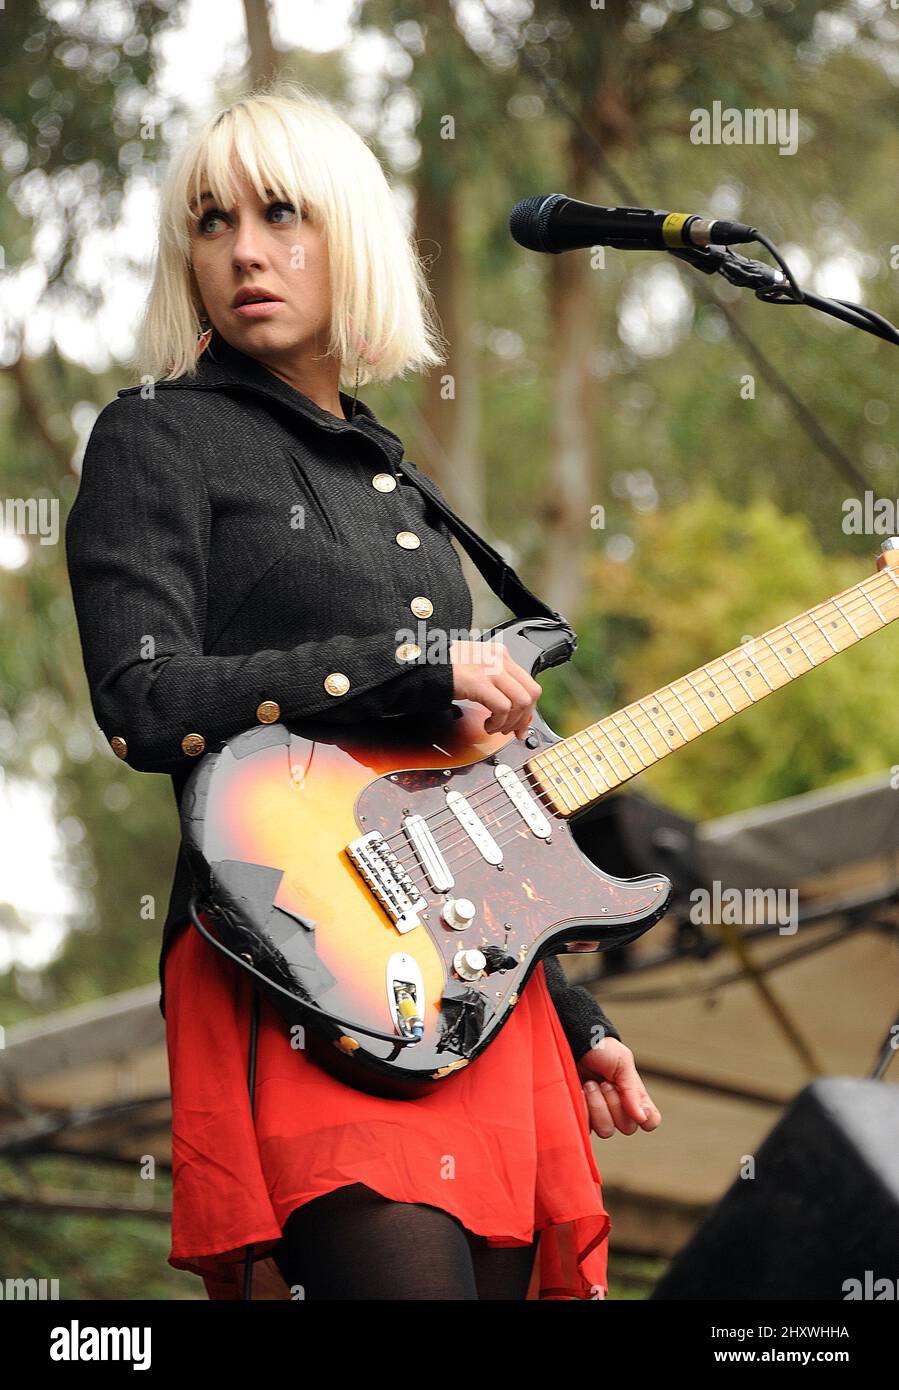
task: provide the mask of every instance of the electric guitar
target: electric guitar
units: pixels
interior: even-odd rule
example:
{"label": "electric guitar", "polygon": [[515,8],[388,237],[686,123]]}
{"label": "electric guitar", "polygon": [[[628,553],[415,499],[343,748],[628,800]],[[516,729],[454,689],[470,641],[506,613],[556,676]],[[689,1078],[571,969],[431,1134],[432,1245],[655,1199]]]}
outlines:
{"label": "electric guitar", "polygon": [[[673,885],[659,873],[623,880],[604,873],[578,849],[569,823],[640,772],[899,617],[899,539],[884,541],[877,574],[568,737],[559,737],[536,712],[525,737],[484,733],[485,706],[462,700],[435,716],[396,716],[342,728],[313,723],[260,725],[224,741],[191,772],[180,809],[184,843],[199,891],[190,915],[209,942],[256,976],[261,990],[302,1035],[312,1057],[355,1086],[401,1098],[431,1090],[475,1060],[501,1031],[539,960],[577,940],[598,941],[600,950],[633,942],[664,915]],[[513,620],[485,634],[483,640],[504,643],[515,661],[533,674],[569,658],[578,639],[563,621],[541,617]]]}

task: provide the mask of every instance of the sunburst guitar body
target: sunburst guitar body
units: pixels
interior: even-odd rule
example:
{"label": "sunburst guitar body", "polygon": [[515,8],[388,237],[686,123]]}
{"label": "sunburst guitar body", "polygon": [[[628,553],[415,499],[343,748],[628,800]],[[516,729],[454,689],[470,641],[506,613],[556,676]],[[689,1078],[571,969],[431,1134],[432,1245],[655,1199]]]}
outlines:
{"label": "sunburst guitar body", "polygon": [[[532,765],[536,754],[551,749],[558,739],[537,711],[525,738],[485,733],[486,707],[459,700],[446,711],[427,716],[382,718],[357,726],[271,724],[257,726],[223,743],[194,770],[181,802],[182,833],[200,893],[192,919],[209,941],[248,969],[314,1058],[357,1087],[399,1097],[423,1094],[474,1062],[507,1022],[540,958],[579,940],[593,940],[601,950],[631,942],[663,916],[672,886],[661,874],[623,880],[604,874],[576,845],[564,806],[555,804]],[[544,618],[514,621],[487,633],[532,674],[569,656],[573,635],[567,625]]]}

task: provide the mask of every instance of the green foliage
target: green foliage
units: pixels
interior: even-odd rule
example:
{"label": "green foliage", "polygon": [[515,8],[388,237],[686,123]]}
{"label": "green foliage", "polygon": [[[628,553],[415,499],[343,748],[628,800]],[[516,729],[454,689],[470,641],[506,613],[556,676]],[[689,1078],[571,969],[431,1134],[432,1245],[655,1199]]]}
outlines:
{"label": "green foliage", "polygon": [[[170,1219],[165,1214],[171,1202],[171,1179],[166,1176],[154,1181],[152,1198],[162,1212],[161,1216],[74,1214],[26,1207],[5,1209],[3,1220],[4,1278],[58,1279],[61,1300],[206,1299],[205,1287],[196,1275],[172,1268],[166,1261],[171,1245]],[[96,1165],[77,1160],[44,1157],[27,1161],[28,1174],[41,1191],[72,1201],[85,1200],[129,1204],[148,1200],[148,1182],[136,1182],[126,1170],[106,1164]],[[0,1165],[0,1183],[4,1192],[23,1191],[23,1170],[6,1162]]]}
{"label": "green foliage", "polygon": [[[742,506],[723,498],[712,481],[703,481],[685,503],[640,517],[635,523],[636,551],[627,565],[597,555],[591,577],[592,606],[582,631],[587,666],[602,655],[616,683],[617,697],[602,713],[623,706],[840,592],[874,570],[874,564],[826,554],[804,515],[784,515],[760,491]],[[899,676],[899,633],[890,626],[840,654],[667,758],[631,783],[687,815],[702,820],[879,770],[897,760],[895,693]],[[564,733],[594,720],[600,713],[578,700],[566,710]]]}
{"label": "green foliage", "polygon": [[66,273],[86,230],[105,219],[113,223],[120,206],[124,178],[159,149],[145,123],[153,114],[161,118],[166,109],[152,101],[150,87],[153,74],[152,38],[173,21],[172,7],[157,0],[136,0],[114,7],[88,2],[52,6],[33,2],[4,8],[0,79],[4,99],[0,130],[4,197],[0,203],[0,243],[4,247],[7,267],[24,263],[34,254],[33,235],[37,228],[51,229],[57,252],[48,258],[46,237],[38,259],[44,263],[51,285],[60,280],[59,296],[84,295],[77,276]]}

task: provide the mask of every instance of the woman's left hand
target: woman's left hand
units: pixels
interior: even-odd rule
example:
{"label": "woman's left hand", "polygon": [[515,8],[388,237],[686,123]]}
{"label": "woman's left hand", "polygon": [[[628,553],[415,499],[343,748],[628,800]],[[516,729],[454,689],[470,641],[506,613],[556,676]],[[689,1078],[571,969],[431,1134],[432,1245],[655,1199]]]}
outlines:
{"label": "woman's left hand", "polygon": [[657,1128],[661,1121],[661,1114],[650,1098],[636,1068],[633,1053],[625,1044],[611,1037],[605,1037],[600,1044],[583,1055],[577,1063],[578,1075],[584,1084],[584,1092],[591,1129],[601,1138],[611,1138],[616,1127],[624,1135],[633,1135],[638,1127],[648,1132]]}

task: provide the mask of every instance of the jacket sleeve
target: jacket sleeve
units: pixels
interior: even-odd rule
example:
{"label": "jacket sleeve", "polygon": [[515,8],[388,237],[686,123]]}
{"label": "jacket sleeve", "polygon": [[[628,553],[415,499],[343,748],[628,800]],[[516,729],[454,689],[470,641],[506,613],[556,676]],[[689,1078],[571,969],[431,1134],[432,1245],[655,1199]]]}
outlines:
{"label": "jacket sleeve", "polygon": [[548,989],[576,1062],[588,1051],[597,1045],[603,1036],[610,1036],[622,1042],[620,1034],[594,998],[584,987],[569,985],[557,955],[544,957],[544,972]]}
{"label": "jacket sleeve", "polygon": [[[257,711],[262,701],[275,701],[282,719],[312,719],[341,723],[394,714],[447,708],[453,701],[453,672],[450,662],[397,662],[394,634],[385,630],[363,637],[335,634],[326,640],[302,642],[290,648],[226,656],[204,653],[204,623],[211,512],[203,471],[190,438],[170,413],[130,395],[111,402],[97,418],[85,452],[80,488],[66,523],[66,557],[93,711],[99,726],[119,756],[139,771],[171,773],[193,761],[181,741],[189,734],[201,734],[200,752],[260,722]],[[324,678],[338,671],[350,682],[344,694],[329,694]]]}

